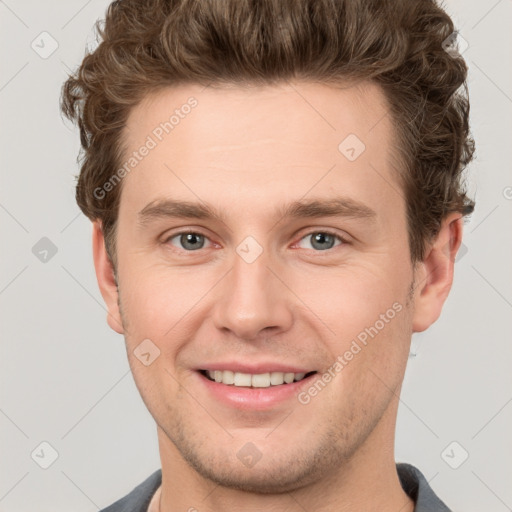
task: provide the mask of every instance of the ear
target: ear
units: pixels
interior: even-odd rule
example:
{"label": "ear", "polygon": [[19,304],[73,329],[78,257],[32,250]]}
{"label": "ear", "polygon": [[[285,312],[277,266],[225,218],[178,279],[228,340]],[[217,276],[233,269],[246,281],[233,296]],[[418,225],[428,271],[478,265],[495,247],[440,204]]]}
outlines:
{"label": "ear", "polygon": [[99,287],[103,298],[107,307],[107,323],[114,331],[120,334],[124,334],[124,330],[118,304],[118,292],[113,267],[106,250],[102,228],[101,221],[98,220],[93,222],[93,231],[92,238],[94,266]]}
{"label": "ear", "polygon": [[455,212],[446,216],[442,222],[439,233],[433,242],[429,244],[424,260],[416,265],[415,278],[413,332],[423,332],[439,318],[444,303],[452,286],[455,258],[462,241],[463,221],[460,213]]}

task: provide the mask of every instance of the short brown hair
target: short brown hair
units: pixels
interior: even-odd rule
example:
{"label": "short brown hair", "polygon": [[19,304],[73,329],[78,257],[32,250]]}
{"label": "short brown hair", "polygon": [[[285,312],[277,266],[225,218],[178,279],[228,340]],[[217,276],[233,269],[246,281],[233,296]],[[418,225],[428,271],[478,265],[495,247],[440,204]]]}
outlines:
{"label": "short brown hair", "polygon": [[96,23],[102,41],[95,51],[86,55],[80,67],[65,83],[62,90],[61,109],[68,118],[79,124],[82,149],[81,167],[76,189],[76,199],[83,213],[92,220],[100,219],[110,259],[116,269],[115,231],[122,185],[115,187],[102,199],[93,193],[114,175],[123,157],[122,135],[129,113],[148,93],[180,84],[241,84],[270,85],[292,79],[301,79],[333,85],[350,80],[375,82],[384,90],[395,125],[400,158],[399,175],[407,206],[409,241],[412,262],[421,261],[425,255],[426,243],[438,233],[442,219],[450,212],[471,213],[475,203],[466,196],[462,173],[473,156],[474,144],[469,132],[469,105],[466,81],[467,67],[461,56],[445,50],[446,42],[454,33],[453,22],[434,0],[145,0],[116,0],[109,6],[104,23]]}

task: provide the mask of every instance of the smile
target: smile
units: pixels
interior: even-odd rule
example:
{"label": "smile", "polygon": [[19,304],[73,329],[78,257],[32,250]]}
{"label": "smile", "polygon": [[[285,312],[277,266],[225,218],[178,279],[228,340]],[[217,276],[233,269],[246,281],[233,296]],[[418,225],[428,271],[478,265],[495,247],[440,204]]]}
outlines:
{"label": "smile", "polygon": [[271,372],[256,374],[244,373],[227,370],[202,370],[199,372],[209,380],[231,386],[240,387],[265,388],[298,382],[318,372],[315,371],[304,373]]}

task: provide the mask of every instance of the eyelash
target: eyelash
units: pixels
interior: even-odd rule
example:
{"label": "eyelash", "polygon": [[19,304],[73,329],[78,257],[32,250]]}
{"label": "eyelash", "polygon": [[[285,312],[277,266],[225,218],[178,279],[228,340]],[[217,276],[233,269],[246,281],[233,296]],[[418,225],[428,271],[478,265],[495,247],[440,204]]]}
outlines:
{"label": "eyelash", "polygon": [[[325,229],[320,230],[314,230],[307,233],[300,238],[298,243],[306,238],[318,233],[325,234],[331,236],[341,242],[341,243],[329,249],[322,250],[306,249],[311,250],[317,253],[326,253],[332,251],[337,247],[350,243],[346,239],[337,233]],[[199,235],[203,237],[211,242],[207,236],[199,231],[187,230],[177,232],[165,238],[163,242],[164,244],[168,244],[171,240],[182,235],[192,234]],[[190,253],[198,252],[202,249],[200,249],[193,251],[188,251],[184,249],[176,248],[177,250]]]}

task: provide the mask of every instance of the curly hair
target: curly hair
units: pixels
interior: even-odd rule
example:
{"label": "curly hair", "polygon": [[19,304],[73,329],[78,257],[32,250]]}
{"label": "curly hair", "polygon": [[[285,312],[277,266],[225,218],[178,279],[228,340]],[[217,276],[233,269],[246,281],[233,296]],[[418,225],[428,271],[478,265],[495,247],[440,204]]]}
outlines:
{"label": "curly hair", "polygon": [[151,92],[185,83],[204,84],[271,85],[292,79],[311,81],[333,85],[350,81],[372,81],[383,89],[395,127],[400,164],[397,171],[406,201],[409,244],[412,263],[425,258],[426,245],[439,231],[442,219],[450,212],[472,213],[475,203],[466,194],[462,172],[473,158],[474,143],[469,130],[469,101],[466,81],[467,67],[462,57],[455,52],[446,50],[446,44],[455,34],[452,18],[433,0],[145,0],[115,0],[108,8],[105,20],[95,25],[101,40],[95,51],[87,53],[78,69],[63,84],[61,100],[61,111],[79,126],[81,142],[80,169],[76,189],[76,200],[83,213],[91,220],[101,220],[107,253],[116,270],[115,232],[122,186],[115,187],[103,198],[93,192],[115,174],[123,156],[123,131],[130,111]]}

